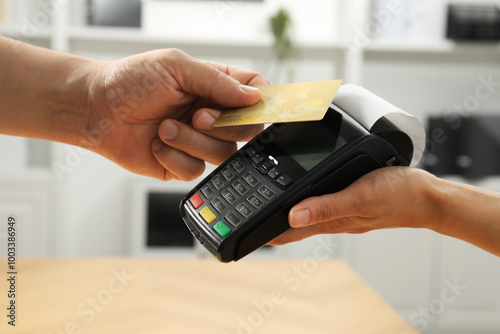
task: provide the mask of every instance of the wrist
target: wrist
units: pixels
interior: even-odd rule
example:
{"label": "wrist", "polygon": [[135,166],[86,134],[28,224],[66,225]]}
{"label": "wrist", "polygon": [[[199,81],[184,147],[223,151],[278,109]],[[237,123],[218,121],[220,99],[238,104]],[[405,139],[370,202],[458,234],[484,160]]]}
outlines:
{"label": "wrist", "polygon": [[102,67],[100,62],[79,58],[73,60],[69,69],[69,73],[61,86],[51,97],[56,115],[61,118],[61,123],[60,133],[61,137],[58,141],[90,149],[93,149],[89,136],[96,118],[98,118],[102,108],[100,106],[97,99],[93,98],[92,94],[93,86],[96,82]]}
{"label": "wrist", "polygon": [[427,175],[424,182],[421,183],[421,193],[425,201],[426,205],[424,209],[425,214],[424,216],[423,227],[438,233],[442,234],[449,229],[449,225],[452,220],[452,215],[449,211],[449,188],[450,186],[448,181],[437,177],[435,175],[425,172]]}
{"label": "wrist", "polygon": [[74,56],[37,47],[0,37],[0,57],[2,61],[0,65],[0,111],[0,133],[9,135],[27,137],[61,142],[75,145],[79,145],[82,141],[82,130],[89,126],[89,118],[94,111],[89,96],[90,84],[101,63]]}
{"label": "wrist", "polygon": [[441,179],[436,179],[439,181],[435,183],[434,200],[437,208],[437,212],[434,225],[432,229],[436,232],[445,235],[466,241],[496,255],[500,256],[500,226],[497,219],[500,215],[500,194],[472,186]]}
{"label": "wrist", "polygon": [[445,207],[443,204],[445,197],[443,180],[428,172],[420,169],[413,169],[412,177],[410,182],[410,186],[413,191],[412,199],[413,204],[408,204],[414,207],[410,212],[412,212],[413,222],[409,227],[424,228],[439,232],[442,228],[446,215],[443,211]]}

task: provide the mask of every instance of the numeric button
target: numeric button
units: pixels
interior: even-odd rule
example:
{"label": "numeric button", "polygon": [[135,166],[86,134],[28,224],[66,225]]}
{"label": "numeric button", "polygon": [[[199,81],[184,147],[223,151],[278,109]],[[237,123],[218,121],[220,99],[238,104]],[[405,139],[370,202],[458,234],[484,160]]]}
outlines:
{"label": "numeric button", "polygon": [[211,182],[217,190],[219,190],[224,186],[224,182],[223,181],[219,175],[217,175],[213,177]]}
{"label": "numeric button", "polygon": [[245,167],[241,162],[239,159],[236,159],[231,162],[231,163],[233,167],[236,171],[238,173],[242,173],[240,172],[244,171]]}
{"label": "numeric button", "polygon": [[257,209],[260,209],[265,205],[263,201],[256,196],[254,195],[252,195],[248,197],[247,200],[251,205]]}
{"label": "numeric button", "polygon": [[257,186],[260,182],[251,172],[248,172],[243,175],[243,179],[253,188]]}
{"label": "numeric button", "polygon": [[248,189],[240,180],[236,180],[232,185],[233,188],[242,196],[243,196],[248,193],[249,190]]}
{"label": "numeric button", "polygon": [[227,167],[223,169],[221,173],[227,181],[231,181],[235,176],[231,170]]}
{"label": "numeric button", "polygon": [[218,198],[216,198],[211,202],[212,206],[216,209],[218,213],[222,213],[226,211],[227,209],[227,208],[222,201]]}
{"label": "numeric button", "polygon": [[238,199],[238,198],[231,190],[227,189],[226,189],[221,192],[223,193],[221,193],[225,200],[231,205],[233,205]]}
{"label": "numeric button", "polygon": [[259,194],[261,194],[265,199],[270,200],[274,199],[276,196],[276,194],[270,189],[266,186],[263,186],[258,189]]}
{"label": "numeric button", "polygon": [[248,207],[248,205],[242,203],[237,206],[236,209],[243,217],[248,218],[252,216],[253,215],[253,211]]}

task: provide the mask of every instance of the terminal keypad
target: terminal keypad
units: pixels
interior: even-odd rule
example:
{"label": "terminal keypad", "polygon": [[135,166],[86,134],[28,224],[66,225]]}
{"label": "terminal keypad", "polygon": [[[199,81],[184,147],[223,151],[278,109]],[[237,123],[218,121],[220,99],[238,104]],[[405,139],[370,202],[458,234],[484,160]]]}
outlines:
{"label": "terminal keypad", "polygon": [[229,163],[218,173],[206,182],[195,195],[190,198],[190,202],[204,221],[222,238],[226,237],[275,198],[277,194],[271,186],[262,181],[262,175],[266,176],[265,180],[271,181],[282,188],[290,186],[293,181],[283,170],[276,165],[276,160],[253,148],[249,148],[245,150],[246,156],[234,159]]}

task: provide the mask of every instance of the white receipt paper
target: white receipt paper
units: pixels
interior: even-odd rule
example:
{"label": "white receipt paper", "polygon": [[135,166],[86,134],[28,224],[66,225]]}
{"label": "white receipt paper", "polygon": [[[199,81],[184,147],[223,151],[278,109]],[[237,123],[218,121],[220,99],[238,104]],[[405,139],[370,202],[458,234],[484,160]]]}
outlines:
{"label": "white receipt paper", "polygon": [[425,143],[426,137],[424,128],[418,119],[414,116],[400,109],[382,98],[357,85],[347,84],[340,87],[333,101],[333,103],[346,112],[366,128],[366,129],[371,130],[374,124],[383,117],[409,136],[413,144],[413,156],[409,166],[416,166],[422,157],[425,147]]}

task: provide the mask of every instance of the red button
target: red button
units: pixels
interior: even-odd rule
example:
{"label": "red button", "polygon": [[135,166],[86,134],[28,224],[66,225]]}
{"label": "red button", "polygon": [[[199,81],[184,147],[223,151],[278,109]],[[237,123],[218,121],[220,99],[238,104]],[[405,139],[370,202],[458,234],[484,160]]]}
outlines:
{"label": "red button", "polygon": [[204,204],[204,202],[201,198],[199,194],[196,194],[190,198],[190,201],[192,205],[193,205],[196,210]]}

